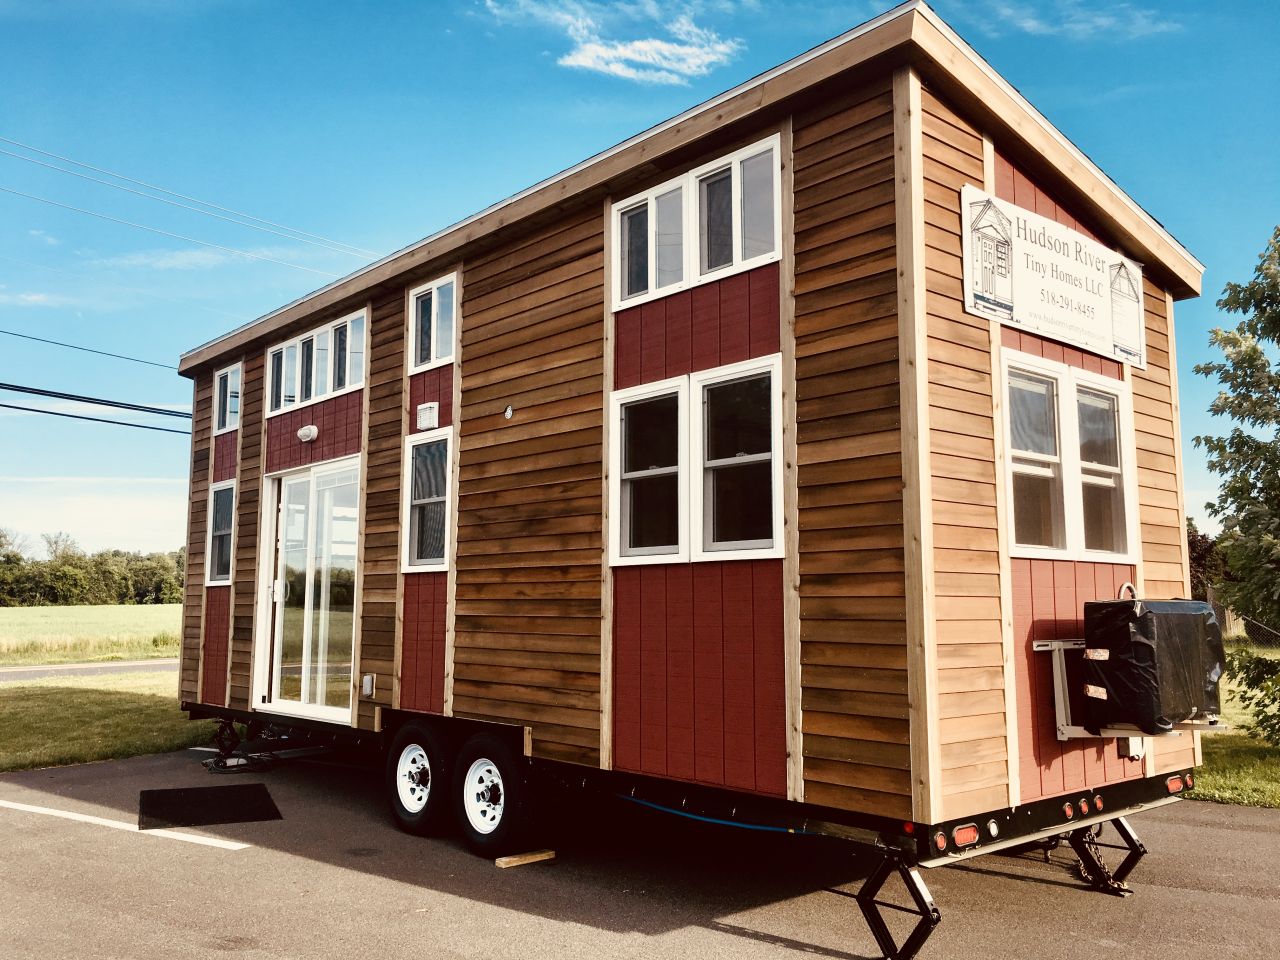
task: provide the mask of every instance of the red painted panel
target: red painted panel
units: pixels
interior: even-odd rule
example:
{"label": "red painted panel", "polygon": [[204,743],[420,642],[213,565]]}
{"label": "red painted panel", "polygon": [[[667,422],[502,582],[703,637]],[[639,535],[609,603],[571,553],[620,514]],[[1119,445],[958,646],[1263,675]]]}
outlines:
{"label": "red painted panel", "polygon": [[779,352],[780,348],[780,266],[775,263],[670,295],[618,313],[615,317],[615,387],[624,388]]}
{"label": "red painted panel", "polygon": [[[299,409],[294,409],[268,419],[266,423],[266,470],[272,472],[300,467],[358,453],[361,443],[363,390],[357,390]],[[315,425],[319,431],[317,439],[309,443],[298,441],[297,431],[305,425]]]}
{"label": "red painted panel", "polygon": [[231,590],[229,586],[206,587],[205,596],[205,608],[201,702],[218,706],[225,706],[228,662],[228,654],[230,623],[230,600]]}
{"label": "red painted panel", "polygon": [[781,560],[620,567],[614,570],[614,768],[779,796],[786,793],[786,745]]}
{"label": "red painted panel", "polygon": [[416,425],[416,413],[418,405],[429,402],[439,403],[439,427],[451,426],[453,422],[453,382],[454,370],[452,365],[447,365],[410,376],[409,387],[408,434],[418,432]]}
{"label": "red painted panel", "polygon": [[1014,559],[1011,563],[1016,701],[1018,710],[1021,792],[1024,802],[1141,776],[1141,764],[1119,758],[1115,739],[1057,741],[1051,654],[1032,651],[1034,640],[1081,638],[1084,602],[1115,598],[1120,585],[1135,576],[1131,565],[1045,560]]}
{"label": "red painted panel", "polygon": [[1064,363],[1070,366],[1106,376],[1119,380],[1123,378],[1122,365],[1117,361],[1060,344],[1035,334],[1008,327],[1002,327],[1002,344],[1005,348]]}
{"label": "red painted panel", "polygon": [[447,574],[442,572],[404,574],[403,634],[400,691],[400,705],[402,709],[438,713],[442,713],[444,704],[445,632],[447,597]]}
{"label": "red painted panel", "polygon": [[236,477],[238,454],[238,430],[233,430],[214,436],[214,451],[212,473],[212,482],[216,483]]}

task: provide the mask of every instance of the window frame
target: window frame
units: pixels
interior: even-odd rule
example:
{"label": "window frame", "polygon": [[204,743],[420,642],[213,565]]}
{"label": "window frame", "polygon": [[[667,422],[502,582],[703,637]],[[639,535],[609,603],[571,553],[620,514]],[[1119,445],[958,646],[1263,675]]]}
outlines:
{"label": "window frame", "polygon": [[[400,524],[401,536],[400,563],[402,573],[448,572],[451,568],[457,507],[456,445],[453,425],[405,436],[403,446]],[[413,449],[417,446],[442,441],[446,444],[447,474],[446,478],[444,555],[441,561],[414,561],[412,557],[412,544],[410,535],[412,504]]]}
{"label": "window frame", "polygon": [[[458,354],[460,323],[460,304],[458,275],[456,271],[408,290],[406,312],[407,323],[406,338],[406,371],[410,375],[453,364]],[[432,294],[432,359],[420,364],[415,361],[418,333],[417,300],[428,292]],[[453,284],[453,331],[448,356],[439,356],[438,331],[438,290],[449,284]]]}
{"label": "window frame", "polygon": [[[782,384],[782,356],[778,353],[611,392],[609,399],[608,464],[609,488],[609,566],[628,566],[667,563],[710,562],[750,559],[775,559],[785,556],[784,521],[784,480]],[[703,455],[705,431],[704,396],[706,387],[765,374],[770,375],[771,499],[771,543],[767,546],[714,549],[706,547],[707,524],[705,482],[707,466]],[[622,408],[629,403],[674,394],[678,395],[679,507],[678,528],[679,544],[676,552],[631,554],[623,553],[622,480]]]}
{"label": "window frame", "polygon": [[[775,133],[612,205],[610,212],[611,302],[615,313],[666,296],[781,260],[782,236],[782,217],[781,134]],[[741,163],[768,150],[773,151],[773,250],[746,260],[742,256],[742,222]],[[699,181],[725,169],[731,170],[731,206],[733,257],[731,263],[702,274],[700,267],[701,261],[699,209]],[[657,223],[656,200],[676,189],[681,189],[683,274],[680,281],[655,290],[657,263],[655,236]],[[643,293],[623,298],[623,216],[641,207],[647,208],[648,289]]]}
{"label": "window frame", "polygon": [[[264,418],[268,419],[363,389],[370,354],[371,334],[368,307],[363,307],[282,341],[276,342],[267,348],[264,355]],[[314,341],[319,334],[327,334],[329,357],[328,364],[327,391],[319,396],[314,395],[315,378],[313,373],[312,380],[313,396],[306,400],[300,399],[304,375],[302,359],[304,341],[313,341],[312,355],[314,359]],[[294,402],[286,404],[284,384],[280,384],[281,406],[273,410],[271,406],[277,384],[273,366],[273,358],[278,352],[281,356],[281,380],[287,367],[287,353],[291,348],[294,352],[293,387]],[[333,362],[337,341],[337,330],[346,328],[347,359],[346,364],[346,382],[342,388],[334,389]],[[356,370],[350,348],[350,323],[360,318],[363,328],[363,364]]]}
{"label": "window frame", "polygon": [[[1013,558],[1069,560],[1095,563],[1138,564],[1141,556],[1136,444],[1131,381],[1126,366],[1124,379],[1116,379],[1056,361],[1016,351],[1001,350],[1001,395],[1005,466],[1002,480],[1009,507],[1009,553]],[[1054,381],[1058,401],[1057,416],[1059,436],[1058,466],[1062,493],[1063,547],[1052,547],[1018,544],[1015,539],[1016,524],[1013,482],[1015,473],[1012,440],[1011,406],[1008,397],[1011,370]],[[1113,474],[1123,491],[1125,550],[1114,552],[1086,548],[1083,497],[1086,474],[1099,468],[1085,465],[1080,456],[1078,400],[1081,389],[1116,399],[1119,467]]]}
{"label": "window frame", "polygon": [[[688,562],[690,546],[689,446],[688,411],[689,377],[685,375],[614,391],[609,397],[609,527],[610,565],[619,566]],[[677,396],[677,486],[678,496],[677,543],[675,552],[624,553],[623,528],[623,408],[630,404],[673,395]]]}
{"label": "window frame", "polygon": [[[209,484],[207,511],[207,524],[204,565],[205,575],[204,582],[206,586],[230,586],[234,579],[235,567],[236,501],[236,479],[231,479]],[[229,555],[228,571],[225,577],[216,577],[213,567],[213,542],[215,535],[214,522],[216,494],[225,490],[230,490],[232,499],[231,514],[231,525],[225,534],[229,536]]]}
{"label": "window frame", "polygon": [[[218,370],[213,376],[213,412],[214,436],[238,430],[240,418],[240,407],[243,402],[243,366],[238,362]],[[223,377],[228,377],[228,406],[225,412],[225,420],[220,427],[218,422],[223,421],[224,412],[220,407],[219,386]],[[231,395],[230,376],[235,373],[237,405],[233,419],[230,400]]]}

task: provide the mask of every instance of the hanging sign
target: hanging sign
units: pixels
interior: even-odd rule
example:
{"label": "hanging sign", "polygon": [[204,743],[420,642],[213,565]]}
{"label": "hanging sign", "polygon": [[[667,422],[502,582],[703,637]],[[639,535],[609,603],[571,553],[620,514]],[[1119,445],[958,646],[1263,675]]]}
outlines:
{"label": "hanging sign", "polygon": [[962,246],[966,311],[1142,368],[1147,366],[1142,296],[1142,271],[1140,265],[1070,228],[966,185],[962,190]]}

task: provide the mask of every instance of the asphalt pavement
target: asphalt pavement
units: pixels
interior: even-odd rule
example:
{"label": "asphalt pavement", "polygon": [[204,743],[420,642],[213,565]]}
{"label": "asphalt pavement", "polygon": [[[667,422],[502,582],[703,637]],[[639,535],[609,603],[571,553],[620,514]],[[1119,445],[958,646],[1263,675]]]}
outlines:
{"label": "asphalt pavement", "polygon": [[[211,775],[198,764],[208,753],[182,753],[0,775],[0,957],[49,959],[198,957],[285,958],[624,958],[780,958],[805,956],[853,960],[879,955],[851,897],[867,868],[836,842],[692,824],[610,800],[576,796],[557,802],[545,843],[557,849],[556,860],[503,870],[466,852],[455,838],[423,839],[401,834],[389,823],[377,769],[297,760],[254,775]],[[1280,922],[1280,812],[1184,802],[1139,815],[1132,821],[1151,852],[1130,880],[1137,895],[1121,900],[1086,890],[1075,878],[1065,847],[1046,863],[1039,856],[987,857],[924,873],[944,920],[920,956],[1021,960],[1060,958],[1272,958]],[[284,819],[154,833],[135,830],[140,789],[264,782]]]}
{"label": "asphalt pavement", "polygon": [[104,661],[100,662],[14,667],[0,667],[0,683],[63,676],[101,675],[126,672],[135,673],[178,673],[178,658],[165,658],[128,661]]}

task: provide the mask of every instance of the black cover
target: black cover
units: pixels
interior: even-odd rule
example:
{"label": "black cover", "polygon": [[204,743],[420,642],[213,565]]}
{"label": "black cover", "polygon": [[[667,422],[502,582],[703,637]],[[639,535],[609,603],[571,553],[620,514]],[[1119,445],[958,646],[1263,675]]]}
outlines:
{"label": "black cover", "polygon": [[[1106,692],[1104,700],[1087,694],[1080,699],[1084,707],[1083,726],[1095,736],[1102,727],[1118,724],[1134,724],[1149,736],[1168,732],[1179,722],[1220,712],[1218,682],[1226,664],[1220,628],[1211,605],[1202,601],[1178,600],[1120,600],[1085,603],[1085,638],[1087,650],[1081,668],[1083,683]],[[1090,658],[1088,650],[1106,650],[1107,659]]]}

